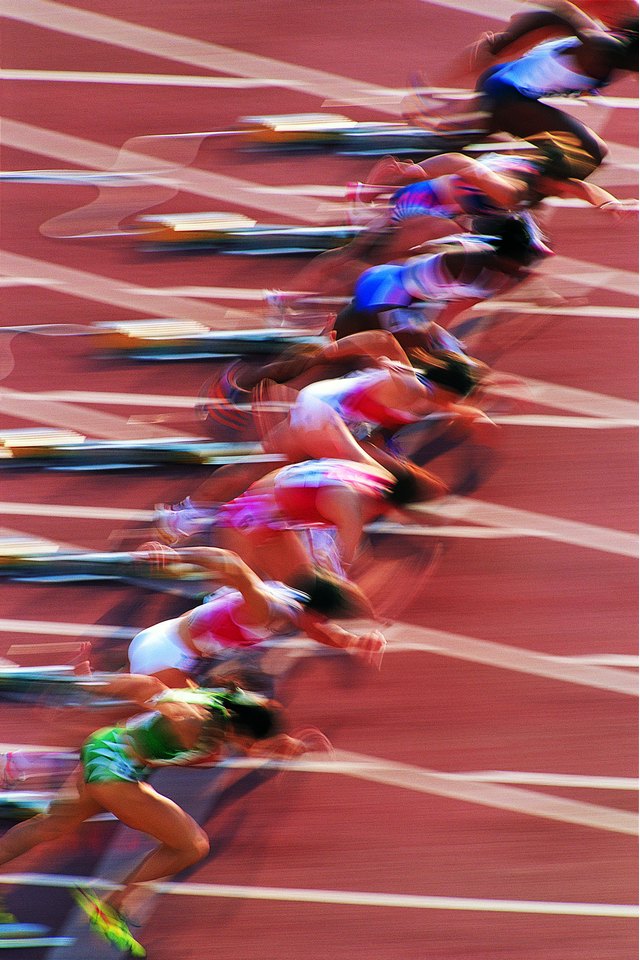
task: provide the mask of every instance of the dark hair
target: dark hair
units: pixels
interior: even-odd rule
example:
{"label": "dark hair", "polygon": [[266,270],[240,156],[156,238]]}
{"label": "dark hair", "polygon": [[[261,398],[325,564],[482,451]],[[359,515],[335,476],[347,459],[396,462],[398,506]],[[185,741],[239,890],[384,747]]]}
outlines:
{"label": "dark hair", "polygon": [[615,33],[623,42],[623,50],[620,59],[616,64],[618,68],[638,72],[638,50],[639,28],[638,17],[623,21],[616,29]]}
{"label": "dark hair", "polygon": [[313,575],[295,585],[309,598],[302,600],[303,606],[327,617],[346,617],[357,612],[354,600],[347,592],[342,584],[327,572],[316,571]]}
{"label": "dark hair", "polygon": [[481,217],[474,218],[472,227],[473,233],[487,235],[485,239],[492,245],[497,256],[506,258],[524,266],[528,266],[542,255],[544,251],[549,252],[548,248],[539,246],[543,236],[536,237],[534,232],[535,228],[525,214],[510,214],[503,216]]}
{"label": "dark hair", "polygon": [[437,384],[462,396],[466,396],[476,388],[483,378],[487,371],[487,366],[463,354],[450,351],[433,351],[417,375],[420,380]]}
{"label": "dark hair", "polygon": [[257,740],[265,739],[276,735],[282,729],[281,708],[276,703],[240,690],[236,690],[225,694],[221,698],[228,713],[227,721],[235,733],[251,737]]}
{"label": "dark hair", "polygon": [[387,497],[389,501],[397,505],[402,505],[408,503],[419,501],[422,499],[422,491],[416,474],[413,468],[408,464],[399,464],[398,466],[394,466],[393,471],[396,480]]}

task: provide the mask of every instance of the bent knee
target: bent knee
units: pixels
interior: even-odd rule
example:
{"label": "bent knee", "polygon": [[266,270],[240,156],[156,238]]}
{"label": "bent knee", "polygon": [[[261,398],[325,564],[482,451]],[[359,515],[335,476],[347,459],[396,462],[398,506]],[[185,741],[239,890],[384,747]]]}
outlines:
{"label": "bent knee", "polygon": [[208,855],[210,848],[210,841],[208,836],[204,830],[199,830],[190,837],[185,849],[185,853],[190,859],[190,863],[194,863],[202,859]]}

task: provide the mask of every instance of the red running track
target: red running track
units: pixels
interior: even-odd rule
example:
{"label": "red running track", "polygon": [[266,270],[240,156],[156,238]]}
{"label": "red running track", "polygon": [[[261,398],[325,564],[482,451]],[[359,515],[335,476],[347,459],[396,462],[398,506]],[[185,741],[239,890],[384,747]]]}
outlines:
{"label": "red running track", "polygon": [[[171,786],[199,811],[212,840],[212,856],[181,881],[184,895],[164,894],[153,900],[140,936],[155,960],[231,955],[247,960],[323,960],[366,956],[382,960],[627,960],[638,955],[633,909],[603,917],[595,906],[637,903],[634,825],[637,745],[633,668],[637,651],[636,468],[636,218],[618,222],[597,211],[553,206],[546,214],[557,257],[550,268],[584,300],[584,311],[550,320],[529,314],[484,340],[487,349],[500,343],[499,370],[535,382],[501,412],[541,418],[503,422],[500,466],[459,515],[425,514],[436,535],[375,537],[365,574],[392,625],[388,653],[379,676],[332,658],[306,658],[281,690],[295,724],[316,724],[331,737],[337,752],[333,767],[287,772],[274,779],[236,771],[217,778],[185,770]],[[94,2],[72,7],[14,1],[4,28],[5,71],[27,71],[5,80],[2,170],[108,168],[122,145],[136,136],[227,129],[242,115],[322,110],[325,99],[361,98],[363,105],[327,108],[359,119],[384,118],[380,98],[367,107],[366,87],[402,88],[419,67],[434,76],[482,30],[498,26],[473,3],[360,2],[318,4],[190,2],[158,6]],[[182,309],[228,325],[227,309],[255,311],[262,288],[291,287],[301,262],[292,258],[144,257],[125,239],[53,239],[40,225],[96,198],[90,186],[4,183],[3,194],[2,324],[61,325],[163,315],[164,301],[139,289],[166,289]],[[133,397],[195,398],[206,371],[200,362],[162,366],[99,362],[82,339],[4,334],[1,428],[52,426],[100,437],[164,435],[200,429],[188,406],[154,399],[134,407]],[[17,533],[100,551],[149,537],[145,510],[187,494],[201,474],[178,470],[98,474],[15,472],[2,474],[3,535]],[[97,663],[114,669],[124,664],[125,639],[95,638],[95,625],[136,629],[183,609],[182,601],[116,584],[62,587],[4,583],[0,654],[25,665],[66,661],[78,641],[92,638]],[[341,186],[367,172],[368,159],[241,155],[230,141],[208,141],[192,166],[209,174],[199,194],[184,190],[163,200],[159,211],[236,210],[271,223],[313,219],[319,205],[339,202]],[[58,844],[15,865],[20,871],[111,877],[141,851],[137,837],[102,822],[87,826],[76,844]],[[622,197],[636,196],[637,90],[628,78],[610,87],[613,105],[573,107],[613,145],[601,182]],[[3,704],[0,715],[5,743],[75,744],[95,718]],[[67,893],[24,884],[11,893],[10,904],[24,920],[40,920],[80,938],[64,956],[84,957],[101,949],[76,923]],[[105,73],[240,78],[245,81],[220,87],[95,82]],[[445,546],[433,576],[421,578],[435,539]],[[82,71],[85,76],[65,83],[35,71]],[[234,192],[248,186],[300,187],[300,192]],[[219,176],[242,180],[230,192]],[[33,392],[57,392],[36,405]],[[230,898],[218,885],[243,887]],[[516,5],[491,5],[503,17]],[[311,890],[320,902],[298,902]],[[79,17],[84,10],[113,20]]]}

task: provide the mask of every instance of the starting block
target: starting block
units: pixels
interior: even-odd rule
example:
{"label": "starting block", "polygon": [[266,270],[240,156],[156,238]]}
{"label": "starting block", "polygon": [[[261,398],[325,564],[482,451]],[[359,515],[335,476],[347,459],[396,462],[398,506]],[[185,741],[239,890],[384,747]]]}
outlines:
{"label": "starting block", "polygon": [[209,581],[213,578],[198,566],[171,559],[170,554],[162,565],[146,557],[141,553],[138,557],[135,552],[75,553],[47,550],[26,552],[23,544],[22,549],[12,549],[12,542],[0,542],[0,579],[12,579],[63,582],[82,580],[143,579]]}
{"label": "starting block", "polygon": [[[57,794],[52,792],[17,790],[0,791],[0,819],[21,821],[46,812],[51,801],[56,798]],[[35,924],[16,923],[2,926],[4,936],[15,937],[42,936],[48,932],[48,928]],[[7,925],[10,929],[5,932]]]}
{"label": "starting block", "polygon": [[156,252],[172,248],[183,250],[204,250],[229,254],[272,255],[311,254],[333,249],[344,245],[365,229],[362,225],[329,226],[279,225],[263,225],[245,216],[214,212],[183,214],[160,214],[143,216],[136,219],[139,244],[145,252]]}
{"label": "starting block", "polygon": [[103,674],[96,672],[85,677],[76,675],[72,666],[64,665],[32,667],[0,667],[0,700],[10,700],[22,703],[49,703],[57,705],[91,707],[111,707],[121,704],[125,701],[100,697],[96,692],[106,680],[113,679],[114,674]]}
{"label": "starting block", "polygon": [[403,122],[359,122],[337,114],[311,114],[301,114],[241,117],[238,121],[238,129],[245,132],[242,142],[247,149],[276,149],[284,151],[328,151],[346,155],[375,156],[389,154],[418,157],[422,159],[428,156],[459,150],[468,144],[471,138],[482,131],[453,132],[446,135],[431,133],[423,128],[409,125]]}
{"label": "starting block", "polygon": [[276,355],[293,346],[299,345],[324,346],[329,342],[326,337],[311,335],[303,329],[268,328],[226,331],[214,331],[200,323],[167,318],[161,319],[154,318],[147,320],[137,320],[118,323],[96,323],[92,340],[99,352],[108,357],[126,356],[138,360],[170,361],[181,360],[208,360],[233,356],[259,355]]}
{"label": "starting block", "polygon": [[182,439],[126,441],[102,441],[88,440],[80,436],[71,441],[65,433],[59,440],[53,431],[43,436],[38,430],[3,431],[0,437],[0,468],[38,468],[63,470],[122,469],[141,468],[167,465],[213,467],[231,463],[272,462],[278,464],[286,459],[277,454],[266,454],[259,443],[224,443]]}

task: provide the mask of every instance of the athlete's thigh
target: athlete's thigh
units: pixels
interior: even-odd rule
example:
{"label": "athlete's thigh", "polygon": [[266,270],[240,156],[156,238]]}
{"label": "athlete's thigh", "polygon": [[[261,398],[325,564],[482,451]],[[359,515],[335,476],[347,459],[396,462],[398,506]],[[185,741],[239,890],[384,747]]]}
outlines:
{"label": "athlete's thigh", "polygon": [[496,104],[493,114],[493,129],[506,131],[522,137],[538,133],[551,132],[561,132],[573,134],[588,153],[596,159],[601,159],[606,152],[606,145],[594,132],[579,120],[553,106],[531,98],[517,96]]}
{"label": "athlete's thigh", "polygon": [[114,814],[123,824],[149,835],[169,846],[177,846],[176,839],[188,839],[201,832],[200,825],[173,801],[156,792],[151,785],[145,782],[118,782],[88,784],[86,788],[91,797],[105,809]]}

